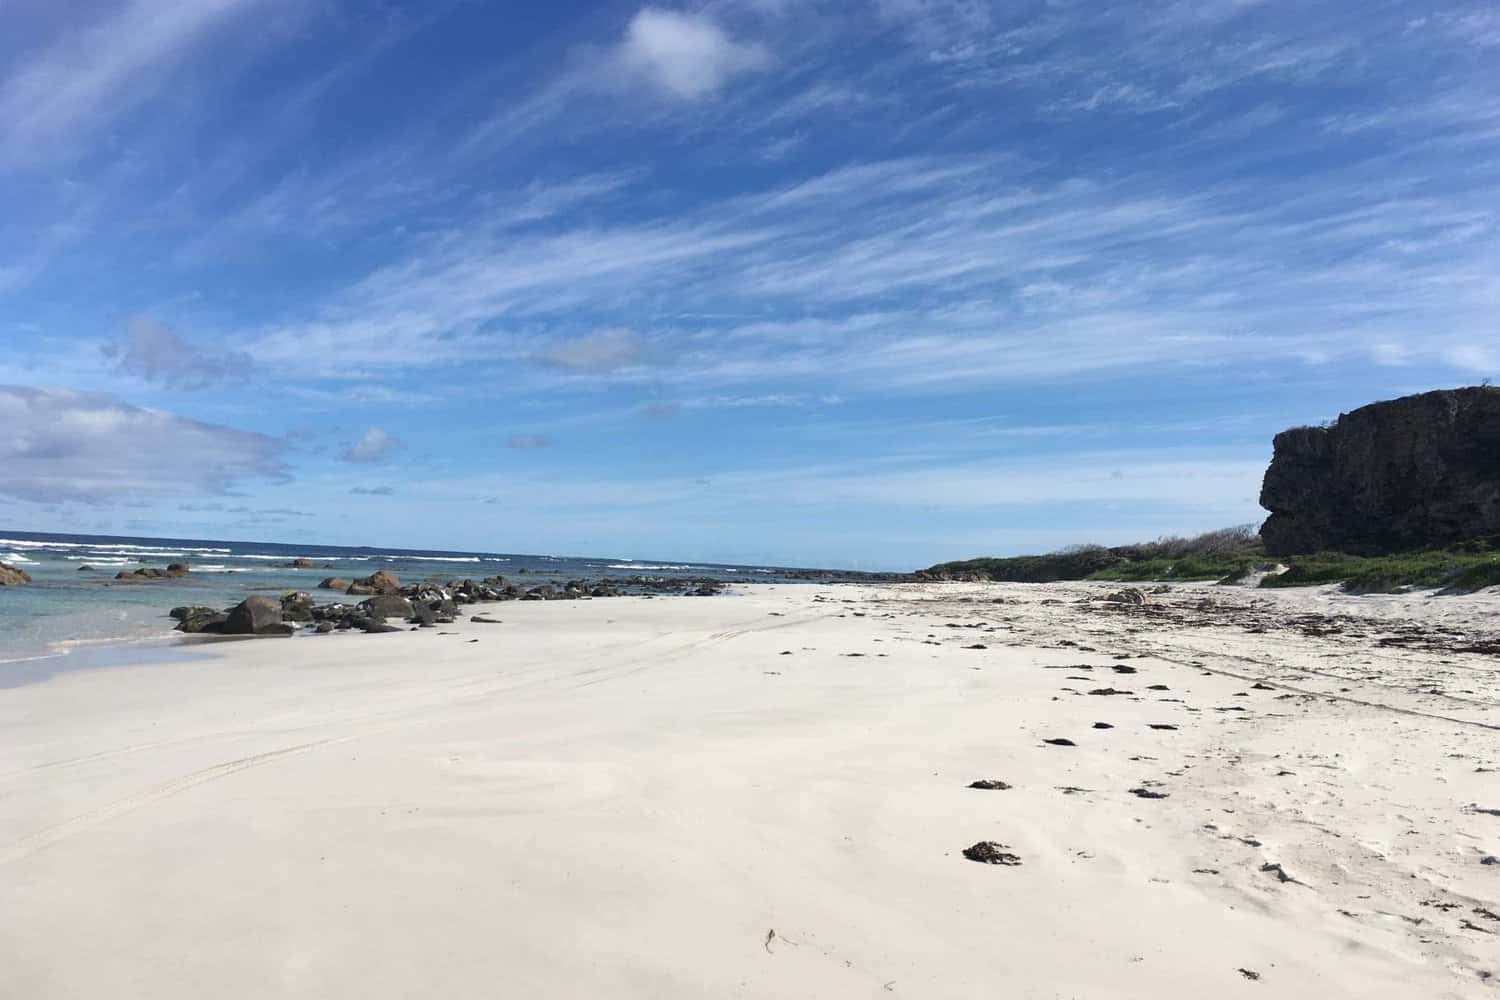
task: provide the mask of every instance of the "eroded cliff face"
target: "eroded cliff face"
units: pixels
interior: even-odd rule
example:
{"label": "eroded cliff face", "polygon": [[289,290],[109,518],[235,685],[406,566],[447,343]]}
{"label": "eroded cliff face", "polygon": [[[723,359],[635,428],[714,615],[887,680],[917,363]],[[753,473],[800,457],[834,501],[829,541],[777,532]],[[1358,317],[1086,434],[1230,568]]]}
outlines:
{"label": "eroded cliff face", "polygon": [[1432,392],[1369,405],[1342,415],[1331,427],[1291,429],[1275,436],[1273,459],[1264,480],[1259,504],[1272,513],[1259,532],[1270,555],[1287,555],[1326,550],[1370,554],[1449,544],[1475,537],[1500,534],[1500,388],[1476,387]]}

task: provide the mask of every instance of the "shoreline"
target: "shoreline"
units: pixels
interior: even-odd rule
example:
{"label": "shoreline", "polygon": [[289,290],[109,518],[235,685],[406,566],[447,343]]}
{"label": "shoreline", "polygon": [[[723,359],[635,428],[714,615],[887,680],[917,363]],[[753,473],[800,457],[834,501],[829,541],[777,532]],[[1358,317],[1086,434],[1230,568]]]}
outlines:
{"label": "shoreline", "polygon": [[[510,603],[470,609],[503,620],[388,635],[216,641],[181,660],[58,673],[43,682],[0,690],[0,866],[13,891],[0,901],[0,957],[19,995],[348,995],[705,996],[1101,996],[1484,996],[1500,889],[1486,857],[1500,852],[1500,749],[1500,657],[1453,650],[1488,640],[1499,601],[1481,598],[1362,598],[1177,585],[1138,606],[1106,602],[1107,585],[750,585],[722,597]],[[1020,866],[975,864],[961,853],[981,840],[1002,842]],[[1005,791],[966,788],[981,778],[1005,782]],[[100,923],[118,911],[136,914],[126,927]]]}

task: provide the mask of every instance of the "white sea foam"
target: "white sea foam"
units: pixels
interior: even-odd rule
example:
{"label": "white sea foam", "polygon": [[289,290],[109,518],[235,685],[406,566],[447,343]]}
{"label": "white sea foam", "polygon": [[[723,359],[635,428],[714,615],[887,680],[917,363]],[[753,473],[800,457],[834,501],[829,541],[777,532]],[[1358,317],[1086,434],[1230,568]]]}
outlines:
{"label": "white sea foam", "polygon": [[35,560],[28,558],[24,555],[18,552],[0,552],[0,562],[8,562],[14,564],[35,564]]}
{"label": "white sea foam", "polygon": [[93,551],[122,553],[139,552],[157,555],[209,554],[230,554],[233,550],[228,548],[176,546],[143,546],[119,543],[100,543],[87,545],[67,545],[71,548],[86,548]]}
{"label": "white sea foam", "polygon": [[646,570],[687,570],[695,568],[691,565],[673,564],[652,564],[630,563],[609,563],[606,568],[613,569]]}
{"label": "white sea foam", "polygon": [[229,554],[233,549],[214,547],[171,546],[147,546],[122,543],[76,543],[0,538],[0,545],[10,549],[47,552],[51,551],[64,552],[76,550],[122,554],[139,552],[159,555],[206,554]]}
{"label": "white sea foam", "polygon": [[376,558],[393,561],[400,560],[415,562],[440,562],[463,563],[478,563],[482,561],[479,557],[443,557],[432,555],[424,555],[388,554]]}

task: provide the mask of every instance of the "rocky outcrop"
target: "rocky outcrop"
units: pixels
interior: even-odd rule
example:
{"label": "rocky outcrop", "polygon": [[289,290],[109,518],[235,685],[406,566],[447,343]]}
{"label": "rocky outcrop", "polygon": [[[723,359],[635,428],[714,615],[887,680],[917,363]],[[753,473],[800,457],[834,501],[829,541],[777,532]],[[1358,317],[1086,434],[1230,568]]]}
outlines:
{"label": "rocky outcrop", "polygon": [[[181,606],[170,610],[180,632],[243,635],[291,635],[302,629],[321,634],[355,631],[384,634],[407,630],[390,622],[394,620],[427,627],[454,623],[461,613],[460,606],[482,602],[580,600],[627,595],[678,595],[715,596],[724,592],[724,582],[704,577],[676,578],[636,576],[627,578],[577,579],[554,584],[546,583],[524,590],[502,577],[410,585],[382,594],[374,594],[356,605],[343,603],[317,604],[310,592],[290,590],[278,599],[257,594],[227,612],[204,606]],[[395,577],[383,572],[355,583],[362,586],[394,584]]]}
{"label": "rocky outcrop", "polygon": [[1271,513],[1260,532],[1268,553],[1279,556],[1329,550],[1364,555],[1446,545],[1472,538],[1500,534],[1500,388],[1475,387],[1433,392],[1372,404],[1344,414],[1330,426],[1291,429],[1275,436],[1273,459],[1265,477],[1259,503]]}
{"label": "rocky outcrop", "polygon": [[32,582],[32,578],[24,571],[12,565],[0,563],[0,586],[12,586],[28,584]]}
{"label": "rocky outcrop", "polygon": [[351,585],[351,581],[342,579],[337,577],[330,577],[322,580],[318,585],[320,589],[343,591],[347,592]]}
{"label": "rocky outcrop", "polygon": [[116,574],[115,579],[119,581],[134,582],[173,579],[186,575],[191,571],[187,563],[171,563],[164,569],[153,567],[145,567],[132,571],[122,571]]}
{"label": "rocky outcrop", "polygon": [[346,592],[350,595],[390,594],[401,592],[401,587],[398,578],[387,570],[380,570],[368,577],[355,580],[348,588]]}

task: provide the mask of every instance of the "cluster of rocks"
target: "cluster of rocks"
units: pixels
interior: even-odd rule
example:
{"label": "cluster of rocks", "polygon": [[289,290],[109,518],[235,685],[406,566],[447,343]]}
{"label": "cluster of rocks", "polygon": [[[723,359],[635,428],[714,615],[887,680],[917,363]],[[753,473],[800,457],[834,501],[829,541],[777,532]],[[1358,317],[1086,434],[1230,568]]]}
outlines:
{"label": "cluster of rocks", "polygon": [[706,578],[678,579],[639,577],[595,581],[579,580],[521,588],[503,577],[402,586],[395,575],[383,569],[365,578],[349,582],[329,578],[321,586],[366,598],[358,603],[317,604],[310,592],[292,591],[277,599],[256,594],[233,608],[222,610],[204,606],[181,606],[169,612],[184,633],[236,635],[291,635],[304,628],[317,633],[357,630],[369,633],[404,631],[395,621],[420,628],[456,622],[462,605],[484,602],[566,600],[648,594],[716,595],[723,590],[722,582]]}
{"label": "cluster of rocks", "polygon": [[131,571],[122,571],[116,574],[115,580],[128,582],[149,581],[179,578],[186,575],[191,571],[187,563],[171,563],[165,569],[153,567],[144,567]]}
{"label": "cluster of rocks", "polygon": [[823,583],[865,583],[869,584],[886,583],[910,583],[919,581],[919,574],[896,572],[871,572],[847,570],[812,569],[775,569],[772,575],[777,582],[793,581]]}
{"label": "cluster of rocks", "polygon": [[12,586],[28,584],[33,580],[26,572],[12,565],[0,563],[0,586]]}

